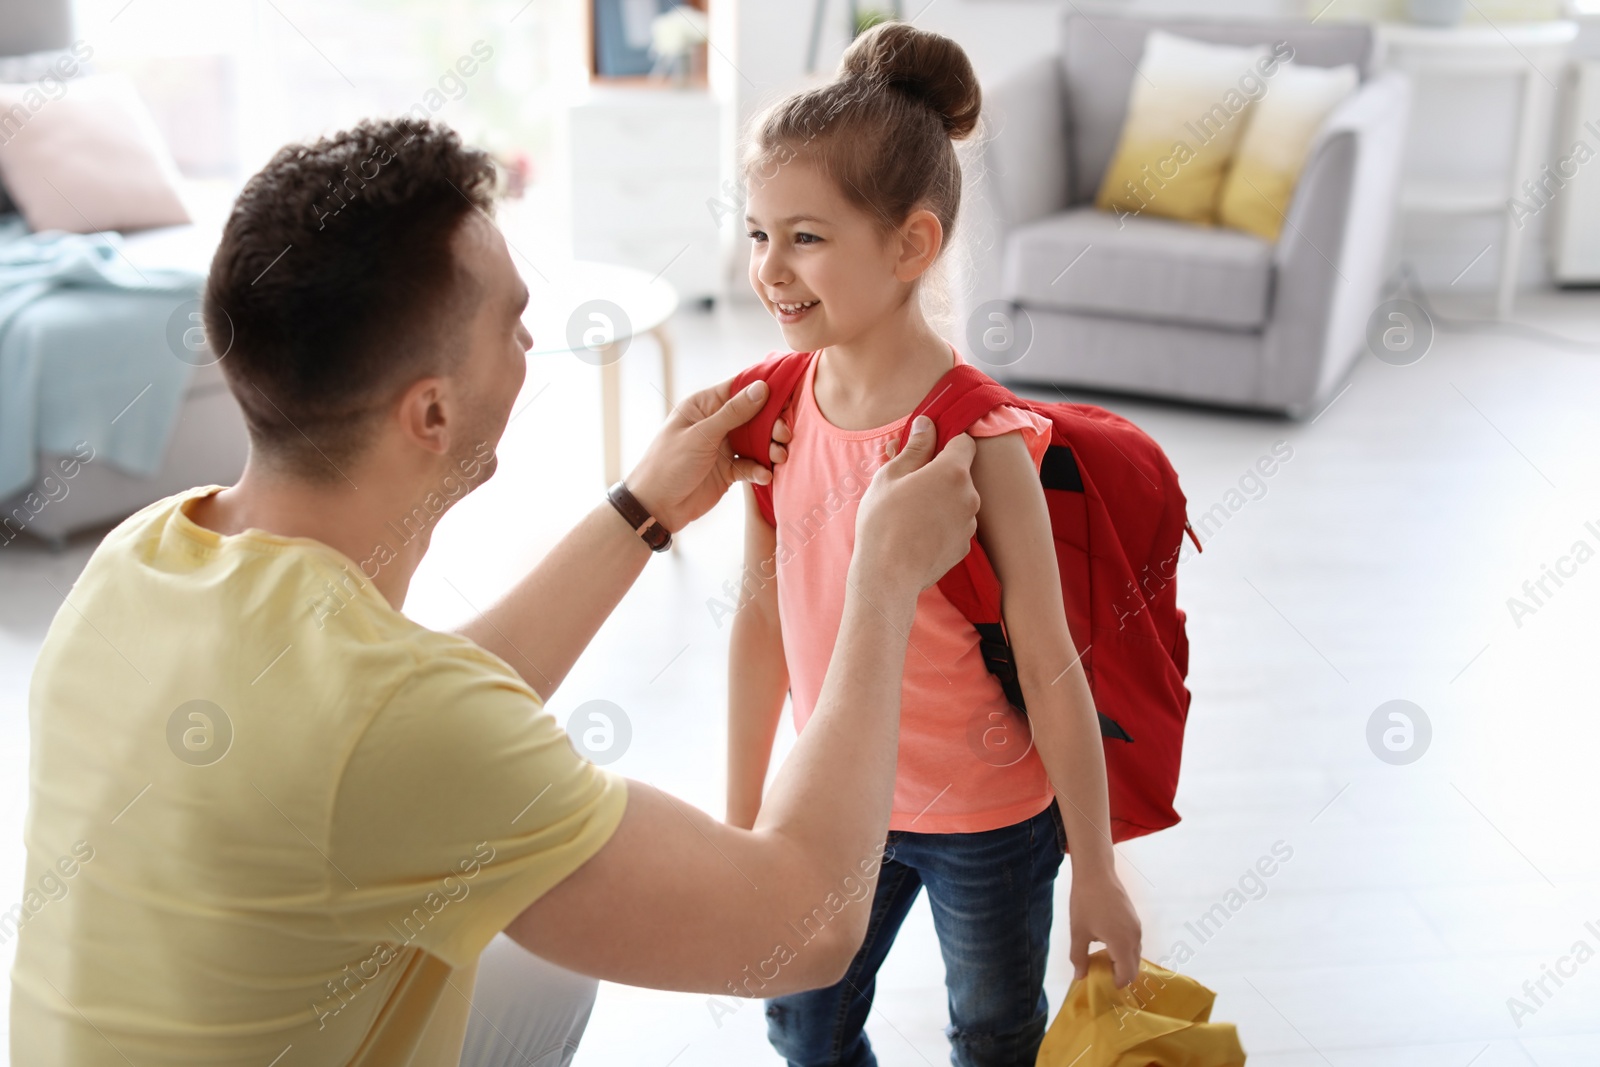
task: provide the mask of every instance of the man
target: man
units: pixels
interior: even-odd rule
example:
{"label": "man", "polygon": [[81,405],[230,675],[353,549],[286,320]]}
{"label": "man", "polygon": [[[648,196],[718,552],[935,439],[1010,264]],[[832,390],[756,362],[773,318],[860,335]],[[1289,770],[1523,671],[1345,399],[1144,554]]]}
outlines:
{"label": "man", "polygon": [[499,604],[456,634],[432,633],[398,613],[428,543],[426,521],[494,472],[494,451],[524,377],[526,291],[488,214],[494,177],[490,160],[441,127],[375,123],[278,154],[241,192],[209,275],[206,322],[248,421],[252,456],[237,486],[197,489],[147,507],[107,536],[58,612],[34,670],[26,900],[13,979],[12,1060],[19,1065],[230,1064],[457,1064],[481,954],[502,929],[521,948],[494,961],[496,988],[479,990],[475,1062],[566,1063],[594,992],[562,971],[663,988],[758,997],[836,981],[862,938],[891,804],[903,659],[916,595],[963,555],[976,524],[970,441],[959,438],[934,460],[928,426],[876,478],[862,503],[852,589],[820,706],[750,832],[732,828],[661,792],[581,761],[543,705],[650,558],[650,545],[708,510],[734,480],[768,475],[732,460],[723,435],[758,411],[766,387],[730,398],[725,384],[686,400],[611,501],[603,501]]}

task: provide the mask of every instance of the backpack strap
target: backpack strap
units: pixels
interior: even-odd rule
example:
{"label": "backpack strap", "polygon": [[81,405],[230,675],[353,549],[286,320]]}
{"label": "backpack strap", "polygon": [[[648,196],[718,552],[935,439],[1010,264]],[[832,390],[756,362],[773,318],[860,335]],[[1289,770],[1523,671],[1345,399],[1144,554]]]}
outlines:
{"label": "backpack strap", "polygon": [[[773,466],[769,452],[774,425],[794,395],[815,353],[794,353],[790,352],[772,357],[739,373],[733,380],[731,395],[758,380],[766,381],[770,393],[761,411],[746,423],[729,432],[727,439],[736,457],[751,459],[770,470]],[[770,485],[752,485],[758,507],[769,524],[776,525]]]}
{"label": "backpack strap", "polygon": [[898,450],[903,450],[909,437],[911,422],[917,415],[926,415],[935,422],[936,437],[935,452],[941,450],[950,438],[964,432],[976,421],[997,406],[1019,403],[1014,394],[970,364],[956,363],[934,386],[913,412],[901,434]]}
{"label": "backpack strap", "polygon": [[[1027,714],[1020,679],[1003,617],[1000,580],[979,540],[974,536],[968,554],[937,582],[940,591],[973,624],[979,636],[979,649],[986,666],[997,679],[1008,701],[1020,713]],[[934,420],[936,435],[935,453],[995,407],[1009,405],[1027,408],[1013,393],[970,364],[959,363],[939,381],[912,415],[926,414]],[[1125,741],[1133,740],[1117,722],[1096,709],[1101,735]],[[911,432],[909,419],[899,441],[902,450]]]}
{"label": "backpack strap", "polygon": [[[999,580],[980,542],[974,536],[967,555],[937,582],[939,589],[978,631],[983,660],[1001,683],[1008,699],[1019,710],[1023,710],[1023,700],[1002,618]],[[997,406],[1017,401],[1013,394],[973,366],[959,362],[938,381],[908,419],[899,439],[899,451],[905,448],[914,418],[926,414],[935,424],[935,455],[953,438]]]}

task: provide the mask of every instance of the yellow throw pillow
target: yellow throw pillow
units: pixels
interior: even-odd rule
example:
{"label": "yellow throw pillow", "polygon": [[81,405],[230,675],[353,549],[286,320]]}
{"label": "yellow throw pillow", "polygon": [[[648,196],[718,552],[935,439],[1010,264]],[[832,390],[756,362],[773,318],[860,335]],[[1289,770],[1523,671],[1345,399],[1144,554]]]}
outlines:
{"label": "yellow throw pillow", "polygon": [[1222,225],[1250,232],[1276,243],[1313,139],[1330,113],[1356,89],[1360,78],[1356,68],[1350,65],[1328,68],[1298,65],[1291,62],[1283,64],[1263,97],[1254,104],[1220,197],[1217,214]]}
{"label": "yellow throw pillow", "polygon": [[1268,92],[1267,81],[1279,61],[1293,53],[1285,43],[1272,52],[1267,46],[1233,47],[1208,44],[1156,30],[1147,35],[1118,147],[1103,179],[1094,206],[1121,214],[1150,214],[1205,224],[1214,223],[1218,190],[1244,126],[1250,103]]}

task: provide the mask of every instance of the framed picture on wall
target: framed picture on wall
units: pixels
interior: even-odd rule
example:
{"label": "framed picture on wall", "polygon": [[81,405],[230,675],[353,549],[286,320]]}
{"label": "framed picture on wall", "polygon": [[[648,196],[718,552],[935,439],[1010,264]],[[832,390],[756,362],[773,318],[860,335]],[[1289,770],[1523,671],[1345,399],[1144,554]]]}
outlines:
{"label": "framed picture on wall", "polygon": [[703,27],[706,0],[591,0],[591,75],[597,79],[645,80],[655,78],[681,80],[691,61],[682,56],[660,55],[652,46],[656,38],[657,21],[660,16],[672,14],[675,8],[685,8],[684,28],[668,22],[669,29],[685,31],[667,35],[680,41],[686,32],[692,34],[690,27]]}

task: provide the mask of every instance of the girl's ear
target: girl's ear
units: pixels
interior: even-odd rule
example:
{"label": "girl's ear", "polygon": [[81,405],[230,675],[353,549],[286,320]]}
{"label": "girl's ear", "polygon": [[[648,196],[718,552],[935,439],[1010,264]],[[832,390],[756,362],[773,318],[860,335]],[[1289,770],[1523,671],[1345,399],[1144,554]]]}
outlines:
{"label": "girl's ear", "polygon": [[929,269],[937,258],[942,247],[943,233],[942,226],[937,217],[929,210],[920,208],[913,210],[896,232],[900,247],[895,266],[895,276],[902,282],[913,282]]}

